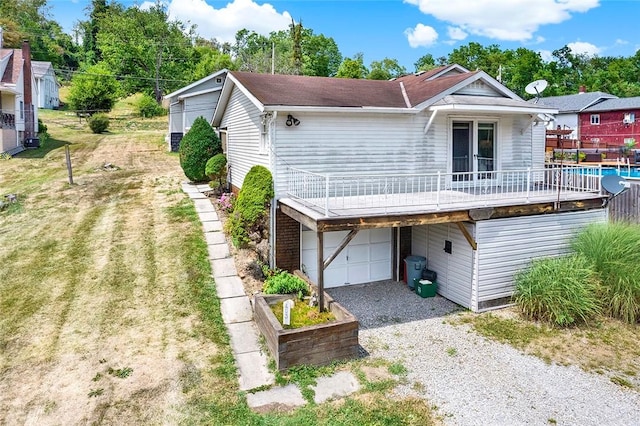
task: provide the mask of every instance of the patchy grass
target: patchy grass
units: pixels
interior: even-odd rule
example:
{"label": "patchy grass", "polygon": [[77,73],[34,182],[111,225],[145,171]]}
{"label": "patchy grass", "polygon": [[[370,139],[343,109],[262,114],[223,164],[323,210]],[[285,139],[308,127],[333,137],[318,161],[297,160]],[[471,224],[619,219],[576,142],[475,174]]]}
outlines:
{"label": "patchy grass", "polygon": [[603,319],[593,324],[564,329],[553,328],[548,325],[527,320],[518,316],[514,307],[490,313],[477,314],[465,313],[457,316],[451,321],[455,324],[469,324],[479,333],[487,338],[508,344],[526,353],[537,356],[549,363],[556,363],[562,365],[577,365],[585,370],[608,375],[615,382],[619,384],[623,381],[632,387],[640,390],[640,344],[640,326],[636,324],[627,324],[619,320]]}
{"label": "patchy grass", "polygon": [[[0,424],[25,424],[37,417],[39,425],[57,424],[62,417],[69,424],[129,424],[320,425],[355,424],[420,425],[438,424],[430,406],[424,400],[390,399],[387,395],[404,375],[402,365],[371,365],[362,360],[318,368],[301,368],[279,376],[279,383],[296,383],[306,388],[319,377],[345,368],[362,374],[363,391],[343,400],[318,405],[311,403],[290,413],[256,414],[247,407],[245,394],[238,389],[237,371],[222,318],[202,230],[192,202],[179,189],[184,178],[176,155],[165,153],[166,119],[140,120],[128,115],[126,102],[113,114],[128,117],[129,123],[117,119],[108,134],[92,135],[83,121],[62,111],[43,111],[41,115],[53,138],[43,147],[1,162],[0,187],[19,196],[19,208],[0,211],[0,391]],[[75,184],[68,184],[64,147],[70,148]],[[306,400],[313,401],[313,395],[305,389]],[[117,166],[106,171],[105,162]]]}
{"label": "patchy grass", "polygon": [[271,306],[270,307],[275,316],[285,329],[292,329],[335,321],[335,315],[330,311],[319,312],[318,307],[309,306],[309,304],[294,297],[289,300],[294,300],[294,305],[290,312],[290,325],[283,325],[283,318],[284,314],[283,309],[284,301],[279,302]]}

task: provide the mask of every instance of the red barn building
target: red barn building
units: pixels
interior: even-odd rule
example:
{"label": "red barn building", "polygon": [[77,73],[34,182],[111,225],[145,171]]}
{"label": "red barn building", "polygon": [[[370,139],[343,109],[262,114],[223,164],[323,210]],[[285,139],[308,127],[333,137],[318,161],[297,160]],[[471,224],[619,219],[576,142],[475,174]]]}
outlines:
{"label": "red barn building", "polygon": [[603,148],[621,147],[628,143],[640,143],[640,97],[606,99],[581,111],[579,115],[578,133],[581,143],[590,142]]}

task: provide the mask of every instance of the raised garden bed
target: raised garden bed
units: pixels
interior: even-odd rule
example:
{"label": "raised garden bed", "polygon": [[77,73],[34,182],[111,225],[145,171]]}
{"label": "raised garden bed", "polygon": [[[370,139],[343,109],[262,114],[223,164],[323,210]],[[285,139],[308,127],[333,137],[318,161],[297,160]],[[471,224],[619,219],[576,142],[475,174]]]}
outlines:
{"label": "raised garden bed", "polygon": [[357,358],[359,349],[358,334],[359,325],[356,318],[343,307],[332,299],[325,292],[325,300],[329,308],[336,317],[336,321],[293,329],[284,329],[271,310],[270,306],[291,297],[291,295],[272,295],[258,294],[254,296],[254,311],[256,323],[266,342],[279,370],[285,370],[295,365],[325,365],[337,360]]}

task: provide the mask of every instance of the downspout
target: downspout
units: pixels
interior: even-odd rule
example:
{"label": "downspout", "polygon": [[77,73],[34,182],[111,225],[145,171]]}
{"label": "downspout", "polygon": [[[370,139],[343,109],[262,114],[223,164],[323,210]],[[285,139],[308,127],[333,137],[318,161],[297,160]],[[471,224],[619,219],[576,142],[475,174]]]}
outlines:
{"label": "downspout", "polygon": [[268,125],[269,125],[269,138],[268,149],[269,163],[272,174],[274,189],[274,197],[271,202],[270,213],[269,238],[269,244],[270,248],[269,253],[269,264],[272,269],[276,267],[276,216],[278,208],[277,203],[277,189],[278,173],[277,168],[276,149],[277,111],[274,111]]}

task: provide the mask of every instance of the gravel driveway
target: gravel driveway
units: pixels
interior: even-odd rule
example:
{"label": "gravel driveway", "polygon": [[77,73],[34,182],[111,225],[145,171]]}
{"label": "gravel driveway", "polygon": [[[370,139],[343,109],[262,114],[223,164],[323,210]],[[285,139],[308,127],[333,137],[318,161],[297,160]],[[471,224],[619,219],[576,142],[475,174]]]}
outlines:
{"label": "gravel driveway", "polygon": [[548,365],[538,358],[526,355],[507,345],[488,340],[477,334],[467,325],[450,325],[446,319],[461,308],[441,297],[423,299],[408,290],[405,284],[392,282],[370,284],[328,289],[328,293],[360,320],[360,343],[370,356],[402,363],[408,370],[407,383],[396,388],[397,396],[416,395],[426,398],[437,407],[447,425],[622,425],[640,425],[640,393],[615,385],[604,375],[585,372],[574,366]]}

